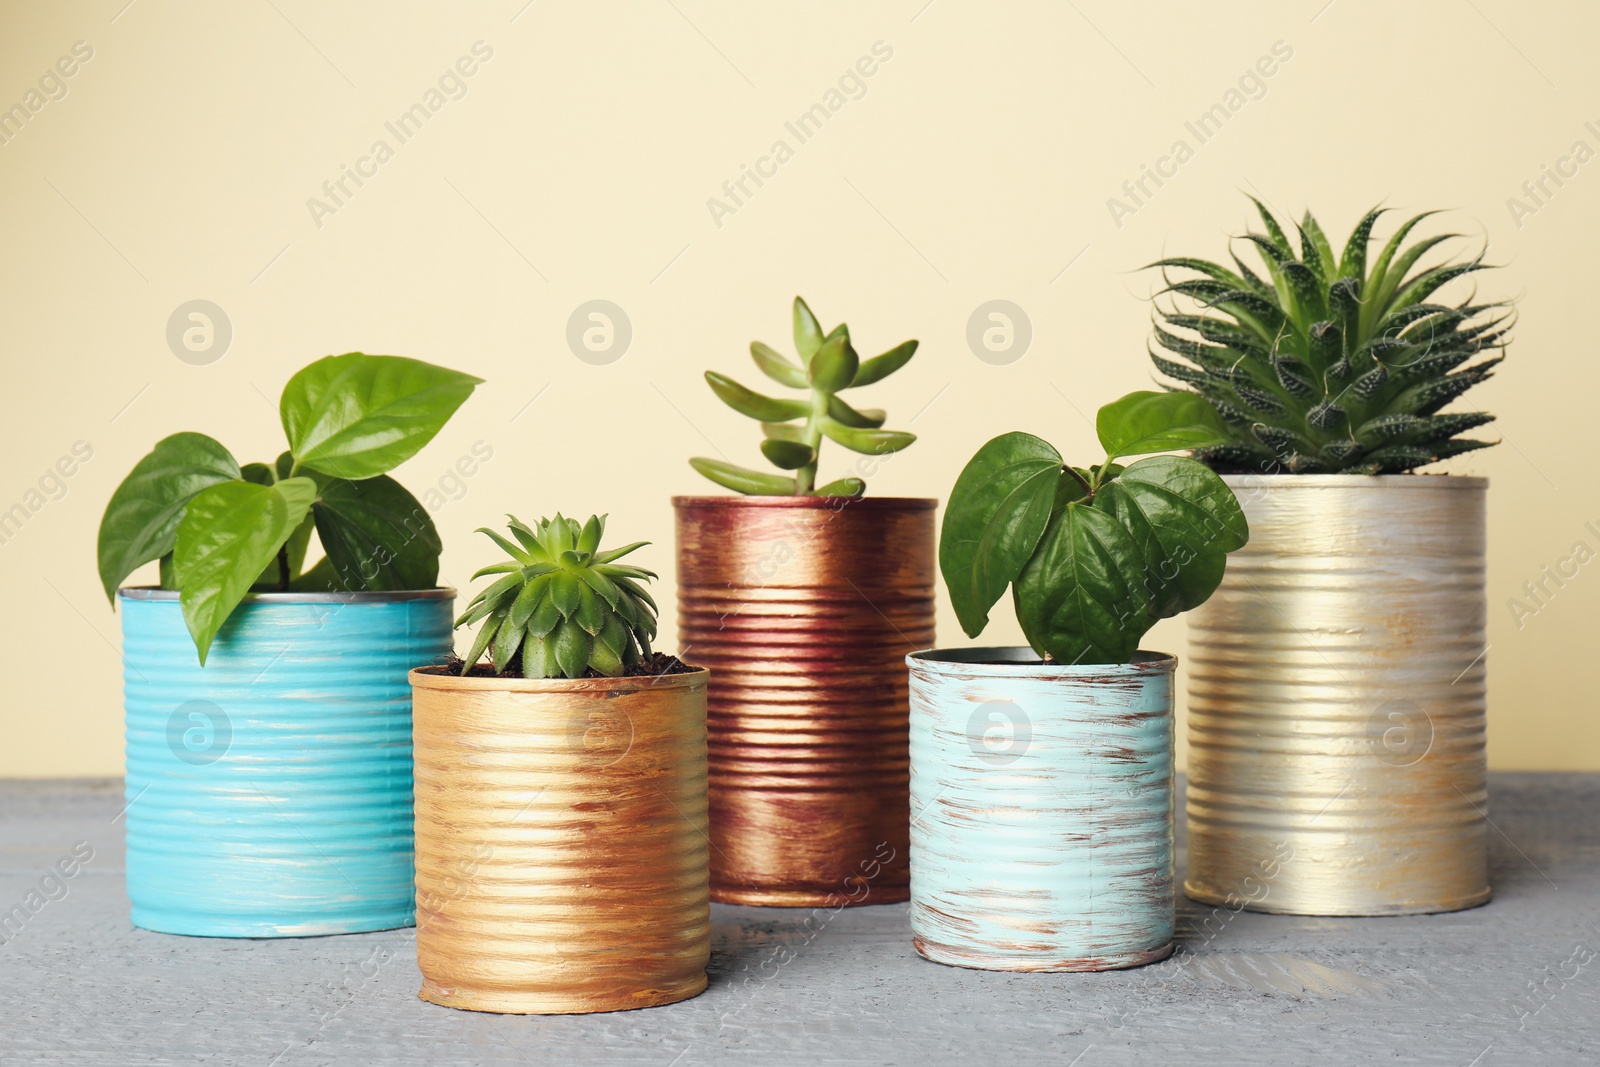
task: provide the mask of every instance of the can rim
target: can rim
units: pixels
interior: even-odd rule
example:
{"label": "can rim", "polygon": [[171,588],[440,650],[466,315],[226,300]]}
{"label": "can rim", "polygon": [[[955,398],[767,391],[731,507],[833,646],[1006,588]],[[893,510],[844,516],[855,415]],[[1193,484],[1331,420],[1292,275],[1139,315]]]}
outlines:
{"label": "can rim", "polygon": [[[297,591],[288,592],[266,591],[247,593],[241,603],[372,603],[454,599],[458,592],[452,587],[438,587],[424,590],[366,591],[335,592]],[[179,591],[163,589],[154,586],[120,587],[117,593],[119,599],[143,601],[178,601],[181,595]]]}
{"label": "can rim", "polygon": [[684,495],[671,497],[675,509],[708,507],[799,508],[817,509],[822,508],[842,509],[846,507],[858,510],[932,510],[938,506],[938,498],[908,497],[874,497],[731,495],[711,495],[705,496]]}
{"label": "can rim", "polygon": [[562,678],[476,677],[444,673],[424,673],[423,668],[414,668],[407,673],[411,687],[449,692],[497,693],[587,693],[688,688],[706,683],[710,675],[709,668],[698,667],[691,671],[664,675],[568,679]]}
{"label": "can rim", "polygon": [[1175,655],[1157,651],[1139,649],[1130,663],[1094,664],[1076,664],[1042,663],[1033,649],[1027,646],[975,646],[962,648],[939,648],[925,649],[908,654],[905,661],[911,669],[922,668],[936,673],[1004,677],[1027,675],[1076,680],[1086,680],[1109,676],[1118,677],[1171,674],[1176,670],[1178,659]]}
{"label": "can rim", "polygon": [[1373,475],[1351,474],[1281,474],[1221,474],[1221,478],[1229,487],[1246,488],[1283,488],[1298,485],[1308,488],[1446,489],[1455,490],[1479,490],[1488,488],[1490,478],[1482,476],[1443,474],[1393,474]]}

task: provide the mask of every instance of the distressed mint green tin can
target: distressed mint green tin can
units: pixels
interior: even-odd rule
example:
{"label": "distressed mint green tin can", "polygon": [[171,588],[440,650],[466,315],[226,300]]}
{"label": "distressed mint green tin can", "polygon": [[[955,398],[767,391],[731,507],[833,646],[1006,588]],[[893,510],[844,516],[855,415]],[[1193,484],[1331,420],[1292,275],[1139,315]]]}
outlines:
{"label": "distressed mint green tin can", "polygon": [[915,949],[929,960],[959,966],[1006,971],[1093,971],[1139,966],[1171,955],[1175,921],[1173,854],[1173,656],[1140,651],[1131,664],[1073,665],[1043,663],[1030,648],[931,649],[910,655],[910,917]]}
{"label": "distressed mint green tin can", "polygon": [[125,671],[127,888],[133,925],[166,933],[228,937],[278,937],[344,933],[410,926],[413,921],[413,834],[410,670],[450,651],[453,589],[389,593],[266,593],[249,595],[223,628],[201,668],[175,592],[149,589],[120,590]]}

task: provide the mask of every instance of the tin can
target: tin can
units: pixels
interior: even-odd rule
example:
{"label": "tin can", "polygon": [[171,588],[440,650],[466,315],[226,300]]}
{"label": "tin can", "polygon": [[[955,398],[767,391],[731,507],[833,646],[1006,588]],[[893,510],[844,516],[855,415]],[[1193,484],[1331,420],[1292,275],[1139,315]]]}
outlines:
{"label": "tin can", "polygon": [[201,668],[175,591],[131,588],[120,590],[125,670],[127,887],[134,926],[168,933],[228,937],[283,937],[371,931],[412,925],[411,696],[406,670],[450,650],[453,590],[385,593],[264,593],[247,595],[220,633]]}
{"label": "tin can", "polygon": [[675,675],[577,680],[463,677],[436,671],[412,671],[415,696],[417,954],[424,1001],[468,1010],[533,1014],[604,1012],[668,1004],[695,996],[706,988],[710,940],[705,733],[706,669]]}
{"label": "tin can", "polygon": [[908,898],[907,699],[904,655],[932,643],[934,630],[934,507],[932,498],[676,497],[679,641],[684,655],[713,669],[708,706],[712,900],[772,906],[825,906],[900,902]]}
{"label": "tin can", "polygon": [[1188,700],[1188,895],[1206,903],[1239,902],[1253,910],[1315,915],[1373,915],[1441,912],[1476,906],[1488,900],[1486,763],[1485,478],[1391,475],[1226,476],[1250,520],[1251,543],[1231,555],[1218,593],[1190,615],[1191,659]]}
{"label": "tin can", "polygon": [[1130,664],[1080,665],[1043,664],[1031,648],[932,649],[909,656],[911,705],[911,924],[916,951],[936,963],[1008,971],[1095,971],[1139,966],[1171,955],[1175,918],[1173,859],[1173,656],[1141,650]]}

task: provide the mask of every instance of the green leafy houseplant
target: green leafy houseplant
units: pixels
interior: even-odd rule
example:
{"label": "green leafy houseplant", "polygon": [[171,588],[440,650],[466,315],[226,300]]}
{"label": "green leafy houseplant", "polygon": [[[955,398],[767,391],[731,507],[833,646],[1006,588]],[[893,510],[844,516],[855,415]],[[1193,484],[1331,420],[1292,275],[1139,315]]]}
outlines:
{"label": "green leafy houseplant", "polygon": [[652,571],[616,561],[649,543],[637,542],[609,551],[599,551],[607,517],[594,515],[583,525],[558,514],[531,527],[508,515],[514,542],[487,528],[479,529],[511,556],[510,560],[482,568],[472,576],[503,575],[477,595],[455,624],[457,628],[483,622],[461,672],[465,675],[488,650],[497,675],[519,664],[525,678],[582,678],[589,669],[602,676],[618,677],[629,667],[651,657],[651,641],[657,632],[656,603],[641,583],[658,577]]}
{"label": "green leafy houseplant", "polygon": [[[367,591],[428,589],[436,585],[441,544],[430,517],[416,499],[385,472],[412,457],[435,436],[482,379],[405,357],[350,353],[317,360],[294,375],[283,390],[279,413],[290,448],[273,463],[238,463],[224,445],[200,433],[178,433],[161,440],[116,489],[103,516],[98,537],[98,570],[108,598],[137,567],[159,559],[162,588],[179,590],[184,618],[203,665],[214,638],[242,599],[251,591]],[[326,556],[309,570],[302,570],[314,530]]]}
{"label": "green leafy houseplant", "polygon": [[1267,234],[1246,233],[1267,268],[1263,279],[1235,255],[1236,271],[1202,259],[1170,257],[1150,266],[1191,271],[1200,276],[1173,282],[1163,291],[1199,302],[1200,315],[1157,307],[1156,342],[1184,362],[1152,354],[1157,370],[1214,403],[1228,430],[1228,440],[1196,450],[1196,458],[1225,473],[1400,473],[1495,443],[1458,436],[1494,419],[1484,412],[1440,414],[1442,408],[1488,377],[1503,355],[1464,364],[1507,343],[1509,312],[1505,303],[1436,303],[1428,299],[1446,283],[1489,266],[1479,257],[1418,268],[1427,252],[1458,234],[1438,235],[1404,245],[1414,226],[1435,212],[1420,213],[1403,224],[1369,263],[1369,239],[1383,209],[1372,210],[1357,225],[1338,256],[1309,211],[1298,226],[1299,254],[1273,215],[1256,201]]}
{"label": "green leafy houseplant", "polygon": [[751,356],[764,374],[781,385],[809,391],[805,399],[773,398],[756,392],[719,373],[708,370],[704,376],[714,392],[728,407],[760,422],[765,436],[760,451],[775,467],[793,474],[779,475],[750,470],[720,460],[698,457],[689,460],[694,469],[718,484],[744,494],[794,496],[859,496],[866,490],[863,479],[848,476],[816,487],[819,451],[824,438],[863,454],[881,455],[899,451],[915,441],[914,434],[881,429],[887,415],[880,409],[855,409],[838,396],[842,390],[877,383],[905,365],[917,350],[917,340],[905,341],[882,354],[862,361],[852,347],[848,326],[842,323],[825,335],[805,301],[797,296],[793,305],[793,336],[800,360],[799,365],[758,340],[750,345]]}
{"label": "green leafy houseplant", "polygon": [[[1192,459],[1155,453],[1214,447],[1227,439],[1228,430],[1208,401],[1186,393],[1134,392],[1100,409],[1095,426],[1107,458],[1096,467],[1072,467],[1046,442],[1025,432],[1006,433],[987,442],[964,468],[951,492],[940,539],[940,566],[961,625],[970,638],[983,632],[991,608],[1010,584],[1017,617],[1029,644],[1046,660],[1061,663],[1130,663],[1143,635],[1159,620],[1202,604],[1220,585],[1228,555],[1248,540],[1247,522],[1232,492],[1212,470]],[[1123,467],[1117,460],[1137,454],[1150,456]]]}

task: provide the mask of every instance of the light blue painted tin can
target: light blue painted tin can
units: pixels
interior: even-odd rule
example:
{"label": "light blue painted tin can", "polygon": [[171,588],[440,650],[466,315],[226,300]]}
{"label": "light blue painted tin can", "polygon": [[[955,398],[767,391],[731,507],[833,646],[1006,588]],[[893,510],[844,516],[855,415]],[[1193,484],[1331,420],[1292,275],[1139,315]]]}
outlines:
{"label": "light blue painted tin can", "polygon": [[409,926],[414,922],[411,709],[408,670],[449,652],[454,589],[393,593],[267,593],[248,596],[219,634],[202,669],[174,591],[121,589],[125,665],[127,883],[133,925],[161,932],[202,936],[271,937],[347,933]]}
{"label": "light blue painted tin can", "polygon": [[934,962],[984,969],[1015,971],[1092,971],[1137,966],[1171,954],[1175,917],[1173,862],[1173,656],[1140,651],[1131,665],[1044,665],[1030,648],[931,649],[910,655],[910,917],[916,950]]}

